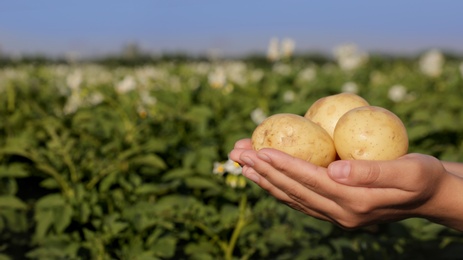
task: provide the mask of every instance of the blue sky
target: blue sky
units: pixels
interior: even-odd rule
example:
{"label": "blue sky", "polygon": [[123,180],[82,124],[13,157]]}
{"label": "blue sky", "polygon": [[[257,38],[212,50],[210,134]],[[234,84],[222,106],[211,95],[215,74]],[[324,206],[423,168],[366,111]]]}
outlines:
{"label": "blue sky", "polygon": [[217,1],[138,0],[140,1],[96,0],[65,1],[51,0],[30,1],[20,0],[2,0],[0,4],[0,51],[14,54],[27,53],[59,54],[75,52],[85,55],[110,53],[120,51],[123,46],[130,43],[138,43],[142,49],[156,53],[180,51],[194,53],[203,53],[211,49],[218,50],[225,54],[240,54],[252,52],[265,52],[271,38],[291,38],[296,42],[297,51],[331,51],[335,46],[346,43],[356,43],[361,49],[372,51],[412,53],[431,48],[437,48],[463,53],[463,1],[454,0],[426,1],[428,0],[352,1],[253,0]]}

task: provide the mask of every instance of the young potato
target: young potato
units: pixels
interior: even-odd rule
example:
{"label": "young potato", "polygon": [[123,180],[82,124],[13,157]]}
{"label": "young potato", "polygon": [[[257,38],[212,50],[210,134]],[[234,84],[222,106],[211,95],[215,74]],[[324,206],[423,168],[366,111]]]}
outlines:
{"label": "young potato", "polygon": [[336,159],[336,152],[333,141],[326,131],[321,127],[305,117],[299,115],[287,113],[282,113],[273,115],[264,120],[254,131],[252,135],[252,141],[253,149],[257,151],[263,148],[272,148],[277,149],[293,156],[307,161],[320,166],[326,167],[330,163]]}
{"label": "young potato", "polygon": [[304,116],[309,119],[316,123],[325,129],[332,138],[333,138],[334,129],[340,117],[345,113],[351,109],[364,106],[368,106],[369,104],[366,100],[359,96],[355,94],[349,93],[341,93],[321,98],[314,102],[309,108]]}
{"label": "young potato", "polygon": [[365,107],[354,108],[343,115],[339,120],[334,131],[334,141],[337,152],[341,159],[381,160],[390,160],[395,159],[407,153],[409,143],[406,129],[402,121],[393,113],[385,108],[373,106],[363,106]]}

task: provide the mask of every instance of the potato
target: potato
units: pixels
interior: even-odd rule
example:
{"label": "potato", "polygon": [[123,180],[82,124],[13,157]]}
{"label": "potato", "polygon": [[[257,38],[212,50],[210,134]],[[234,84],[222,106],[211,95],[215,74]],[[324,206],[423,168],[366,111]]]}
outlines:
{"label": "potato", "polygon": [[390,160],[395,159],[407,153],[409,143],[406,129],[402,121],[393,113],[385,108],[374,106],[363,106],[365,107],[354,108],[343,115],[339,120],[334,131],[334,141],[337,152],[341,159],[382,160]]}
{"label": "potato", "polygon": [[321,98],[314,102],[309,108],[304,116],[309,119],[316,123],[325,129],[332,138],[336,124],[341,116],[348,111],[354,108],[364,106],[368,106],[369,104],[366,100],[359,96],[355,94],[347,93],[341,93]]}
{"label": "potato", "polygon": [[272,148],[277,149],[293,156],[307,161],[317,165],[325,167],[336,159],[336,153],[333,141],[327,132],[321,127],[305,117],[299,115],[286,113],[272,115],[263,121],[254,131],[252,135],[252,143],[253,149],[257,151],[263,148]]}

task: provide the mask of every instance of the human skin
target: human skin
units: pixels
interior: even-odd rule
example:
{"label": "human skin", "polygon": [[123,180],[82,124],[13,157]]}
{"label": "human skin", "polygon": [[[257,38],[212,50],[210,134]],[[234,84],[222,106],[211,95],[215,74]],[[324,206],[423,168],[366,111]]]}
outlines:
{"label": "human skin", "polygon": [[333,162],[326,168],[320,167],[277,150],[266,148],[257,152],[253,150],[250,138],[237,141],[234,148],[229,154],[230,158],[243,166],[243,175],[254,182],[277,199],[295,209],[313,217],[334,223],[346,229],[354,229],[375,224],[396,221],[413,217],[424,218],[463,232],[463,164],[451,162],[443,162],[432,156],[414,153],[403,156],[395,160],[383,161],[341,160]]}

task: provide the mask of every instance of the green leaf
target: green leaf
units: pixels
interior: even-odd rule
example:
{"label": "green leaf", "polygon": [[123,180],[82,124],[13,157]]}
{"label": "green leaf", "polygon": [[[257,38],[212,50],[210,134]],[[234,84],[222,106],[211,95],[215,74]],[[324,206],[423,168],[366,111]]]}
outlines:
{"label": "green leaf", "polygon": [[165,162],[157,155],[153,154],[148,154],[146,155],[138,156],[131,159],[130,162],[135,165],[141,165],[150,166],[155,168],[164,169],[167,167]]}
{"label": "green leaf", "polygon": [[14,232],[24,232],[29,229],[30,223],[30,219],[28,219],[28,212],[26,211],[18,211],[17,209],[9,208],[4,208],[0,209],[0,231],[4,228],[8,229]]}
{"label": "green leaf", "polygon": [[169,195],[161,197],[158,201],[154,204],[153,209],[157,211],[166,211],[173,210],[177,207],[183,208],[196,202],[197,202],[195,198],[191,196],[185,196],[177,194],[172,194],[174,195]]}
{"label": "green leaf", "polygon": [[217,189],[221,188],[217,185],[217,183],[212,180],[210,179],[212,178],[194,177],[187,177],[185,180],[186,185],[190,188],[197,189]]}
{"label": "green leaf", "polygon": [[143,184],[137,187],[134,191],[135,194],[152,194],[150,193],[157,194],[166,192],[169,188],[167,185],[160,184],[156,184],[146,183],[148,184]]}
{"label": "green leaf", "polygon": [[80,211],[78,212],[81,223],[87,223],[88,220],[91,213],[91,209],[88,203],[84,202],[80,205]]}
{"label": "green leaf", "polygon": [[225,226],[229,226],[235,223],[238,218],[239,212],[239,210],[237,206],[228,204],[229,205],[223,205],[220,212],[220,222]]}
{"label": "green leaf", "polygon": [[196,242],[191,242],[187,244],[184,250],[187,255],[192,255],[192,256],[196,255],[196,257],[200,256],[205,257],[201,259],[213,259],[209,253],[213,252],[216,248],[214,244],[209,242],[202,242],[194,243]]}
{"label": "green leaf", "polygon": [[39,241],[43,239],[55,220],[54,217],[53,211],[48,209],[44,209],[46,210],[40,210],[36,211],[34,218],[37,224],[36,223],[35,236],[38,241]]}
{"label": "green leaf", "polygon": [[65,205],[61,208],[57,209],[54,210],[55,220],[54,225],[55,229],[58,234],[63,232],[69,225],[71,222],[73,214],[73,210],[72,206],[69,205]]}
{"label": "green leaf", "polygon": [[120,221],[119,222],[119,218],[118,214],[112,214],[114,215],[110,215],[105,218],[104,223],[105,226],[111,235],[117,235],[128,227],[128,223]]}
{"label": "green leaf", "polygon": [[109,174],[102,179],[99,184],[99,190],[100,192],[104,192],[108,191],[111,186],[117,182],[118,174],[118,172],[113,172]]}
{"label": "green leaf", "polygon": [[167,236],[165,237],[159,238],[154,244],[151,249],[154,251],[157,256],[164,258],[170,258],[174,256],[176,248],[177,240],[175,237],[171,236]]}
{"label": "green leaf", "polygon": [[67,203],[61,194],[50,194],[44,196],[38,200],[35,207],[39,210],[42,209],[52,208],[57,207],[61,207],[65,205]]}
{"label": "green leaf", "polygon": [[29,172],[25,169],[25,165],[19,164],[11,164],[9,165],[4,165],[0,166],[0,178],[3,177],[21,178],[29,176]]}
{"label": "green leaf", "polygon": [[165,150],[167,145],[166,141],[162,140],[158,138],[150,138],[150,139],[146,141],[143,145],[144,151],[149,152],[160,152]]}
{"label": "green leaf", "polygon": [[175,168],[177,169],[173,169],[165,173],[162,177],[163,180],[166,181],[177,179],[183,179],[186,177],[193,175],[194,173],[191,169],[179,168]]}
{"label": "green leaf", "polygon": [[27,204],[23,202],[23,201],[16,197],[11,195],[7,195],[3,196],[0,196],[0,208],[8,208],[19,209],[23,210],[27,209]]}
{"label": "green leaf", "polygon": [[333,230],[333,226],[334,225],[329,222],[320,220],[310,217],[304,216],[306,215],[301,214],[301,218],[302,220],[301,222],[305,227],[310,228],[319,232],[324,236],[328,236],[331,232]]}
{"label": "green leaf", "polygon": [[39,185],[42,187],[49,189],[54,189],[59,188],[59,185],[57,181],[53,178],[48,178],[46,179],[42,181],[41,181]]}

